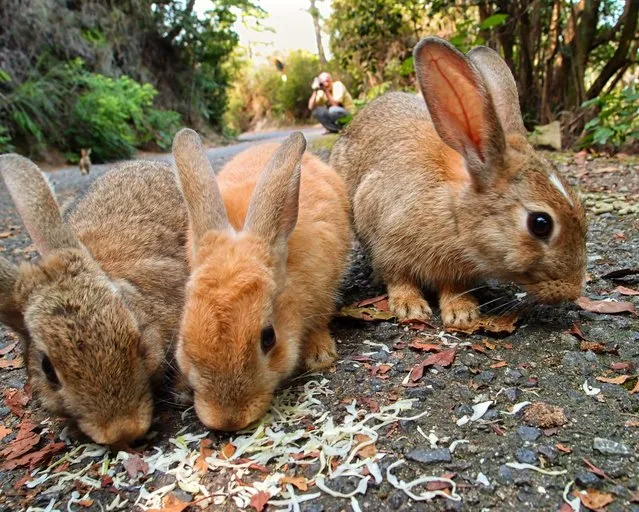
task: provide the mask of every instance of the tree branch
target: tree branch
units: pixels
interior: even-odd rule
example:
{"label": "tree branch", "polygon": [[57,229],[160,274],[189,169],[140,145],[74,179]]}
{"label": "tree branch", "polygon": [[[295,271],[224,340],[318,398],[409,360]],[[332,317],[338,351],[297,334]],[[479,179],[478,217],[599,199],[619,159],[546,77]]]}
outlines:
{"label": "tree branch", "polygon": [[[174,40],[179,34],[183,28],[181,23],[179,23],[169,31],[165,39],[170,42]],[[182,14],[185,17],[191,14],[194,7],[195,0],[189,0]]]}

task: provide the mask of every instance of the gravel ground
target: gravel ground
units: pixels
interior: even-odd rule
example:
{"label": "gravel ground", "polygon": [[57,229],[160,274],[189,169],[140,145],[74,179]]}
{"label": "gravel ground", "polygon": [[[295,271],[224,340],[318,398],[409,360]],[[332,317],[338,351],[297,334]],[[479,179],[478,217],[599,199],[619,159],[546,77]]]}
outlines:
{"label": "gravel ground", "polygon": [[[615,315],[586,312],[573,303],[555,307],[539,306],[520,312],[519,328],[505,338],[483,335],[440,336],[437,328],[336,318],[332,328],[339,345],[340,361],[324,375],[294,381],[293,397],[302,383],[327,379],[323,386],[333,393],[319,397],[318,407],[337,422],[348,421],[347,405],[356,400],[356,408],[372,412],[405,398],[416,399],[406,416],[423,415],[414,421],[397,420],[380,429],[374,456],[384,477],[378,485],[372,479],[365,494],[356,494],[357,502],[324,493],[299,507],[312,512],[349,510],[354,506],[366,510],[574,510],[563,500],[566,486],[572,481],[567,500],[579,498],[593,509],[639,512],[639,393],[631,393],[637,384],[639,357],[639,317],[628,312]],[[33,509],[66,510],[69,499],[76,501],[69,510],[117,510],[119,495],[122,509],[132,509],[142,484],[148,492],[176,482],[176,476],[142,465],[126,485],[115,486],[110,478],[102,476],[103,452],[79,461],[66,459],[56,466],[61,476],[86,465],[98,483],[96,490],[79,476],[62,483],[54,478],[39,484],[37,479],[47,467],[87,441],[59,421],[49,421],[34,399],[27,404],[22,419],[15,415],[14,397],[23,395],[26,376],[24,368],[0,370],[0,384],[6,403],[0,403],[0,451],[15,438],[22,421],[33,420],[42,439],[39,448],[62,439],[68,444],[33,474],[24,466],[0,472],[0,510]],[[630,157],[584,159],[582,154],[550,154],[585,195],[590,219],[587,297],[594,299],[612,298],[639,306],[639,296],[620,294],[639,288],[639,273],[616,280],[602,277],[614,270],[639,268],[639,159]],[[167,454],[185,440],[171,441],[184,427],[189,434],[206,434],[192,413],[160,405],[151,437],[136,446],[137,456],[147,457],[159,450]],[[36,256],[3,186],[0,192],[0,251],[13,262]],[[383,287],[371,280],[371,270],[362,252],[355,246],[352,266],[344,283],[344,305],[383,294]],[[393,472],[406,481],[425,475],[451,478],[456,485],[432,482],[426,486],[445,495],[422,503],[411,498],[385,478],[388,466],[401,458],[407,463]],[[233,471],[218,469],[204,473],[200,482],[208,491],[225,487],[234,478],[240,484],[263,481],[274,470],[273,461],[264,468],[257,466],[233,477]],[[428,366],[418,383],[407,383],[411,369],[432,354],[409,347],[416,340],[454,351],[454,361]],[[74,170],[50,173],[62,202],[85,188],[88,181]],[[277,470],[310,484],[307,494],[319,491],[312,481],[320,468],[316,462],[304,465],[291,459]],[[216,452],[229,445],[229,435],[207,434],[211,442],[186,439],[190,449]],[[483,302],[511,299],[516,289],[491,283],[478,292]],[[344,477],[330,482],[330,488],[346,494],[354,490],[361,477]],[[198,491],[181,484],[172,493],[184,503],[199,498]],[[208,506],[208,510],[236,510],[239,501],[227,498],[223,503]],[[113,452],[108,460],[112,476],[125,470]],[[4,329],[0,333],[0,351],[16,340]],[[231,156],[233,149],[210,156],[217,165]],[[19,346],[2,356],[4,361],[20,358]],[[481,418],[470,420],[488,400],[492,402]],[[305,420],[308,433],[318,427],[315,417]],[[515,414],[504,414],[523,402],[532,402]],[[521,468],[517,463],[531,464],[546,473]],[[181,511],[186,504],[171,508],[164,501],[165,510]],[[315,146],[325,158],[327,150],[320,142]],[[271,503],[266,510],[280,509]],[[554,407],[545,412],[543,403]],[[413,489],[418,494],[427,487]]]}

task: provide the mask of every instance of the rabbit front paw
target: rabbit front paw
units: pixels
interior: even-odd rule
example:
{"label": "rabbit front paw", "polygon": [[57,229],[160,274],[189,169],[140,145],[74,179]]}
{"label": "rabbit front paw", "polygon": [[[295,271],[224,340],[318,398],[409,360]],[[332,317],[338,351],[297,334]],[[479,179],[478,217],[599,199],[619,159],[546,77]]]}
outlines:
{"label": "rabbit front paw", "polygon": [[389,307],[392,313],[400,320],[404,320],[409,319],[426,321],[430,319],[432,311],[428,303],[423,297],[420,290],[413,285],[388,285]]}
{"label": "rabbit front paw", "polygon": [[446,292],[440,292],[440,305],[442,321],[445,327],[456,327],[458,328],[467,326],[473,323],[479,317],[480,313],[479,305],[477,301],[472,295]]}
{"label": "rabbit front paw", "polygon": [[323,370],[331,366],[337,358],[337,352],[335,343],[327,328],[309,333],[306,355],[304,361],[306,368],[311,371]]}

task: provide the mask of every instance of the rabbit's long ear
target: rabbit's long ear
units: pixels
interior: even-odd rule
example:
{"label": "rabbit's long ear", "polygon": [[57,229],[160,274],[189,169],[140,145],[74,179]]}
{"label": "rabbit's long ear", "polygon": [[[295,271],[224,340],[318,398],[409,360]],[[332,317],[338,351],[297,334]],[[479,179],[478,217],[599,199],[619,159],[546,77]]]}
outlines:
{"label": "rabbit's long ear", "polygon": [[15,301],[14,291],[16,282],[19,276],[18,268],[4,258],[0,257],[0,322],[11,328],[19,334],[25,334],[25,329],[23,315],[18,305]]}
{"label": "rabbit's long ear", "polygon": [[485,46],[478,46],[470,51],[467,56],[479,69],[487,84],[499,119],[506,134],[515,133],[526,136],[527,132],[524,126],[520,108],[518,91],[513,75],[505,62],[495,50]]}
{"label": "rabbit's long ear", "polygon": [[486,190],[497,174],[503,167],[503,154],[505,150],[505,137],[488,88],[482,75],[473,62],[447,42],[439,38],[430,37],[423,40],[415,47],[414,56],[417,77],[435,127],[441,139],[463,156],[475,187],[479,191]]}
{"label": "rabbit's long ear", "polygon": [[271,158],[259,179],[249,206],[245,223],[244,229],[257,234],[262,237],[277,251],[283,252],[289,237],[296,225],[298,214],[301,171],[301,160],[306,148],[306,140],[301,132],[295,132],[286,139]]}
{"label": "rabbit's long ear", "polygon": [[193,130],[184,128],[175,135],[173,143],[173,152],[180,185],[187,204],[193,239],[194,248],[198,247],[200,238],[209,230],[225,230],[230,228],[225,206],[211,165],[202,146],[199,135]]}
{"label": "rabbit's long ear", "polygon": [[58,205],[52,191],[43,174],[33,162],[21,156],[14,154],[0,156],[0,172],[21,218],[39,253],[43,256],[54,250],[65,248],[81,248],[80,244],[70,228],[63,222]]}

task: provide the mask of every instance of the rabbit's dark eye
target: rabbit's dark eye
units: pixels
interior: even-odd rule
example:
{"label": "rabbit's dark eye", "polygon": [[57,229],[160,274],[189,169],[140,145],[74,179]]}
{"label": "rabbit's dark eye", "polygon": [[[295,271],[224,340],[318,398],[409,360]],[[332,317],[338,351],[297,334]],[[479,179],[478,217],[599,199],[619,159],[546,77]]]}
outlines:
{"label": "rabbit's dark eye", "polygon": [[266,354],[275,346],[276,340],[275,332],[272,326],[268,326],[263,328],[261,332],[261,345],[262,351]]}
{"label": "rabbit's dark eye", "polygon": [[553,227],[553,221],[551,216],[544,212],[533,212],[528,215],[528,228],[531,234],[536,237],[542,239],[548,239],[552,233]]}
{"label": "rabbit's dark eye", "polygon": [[53,385],[59,385],[59,380],[54,368],[48,356],[43,355],[41,365],[43,371],[48,381]]}

